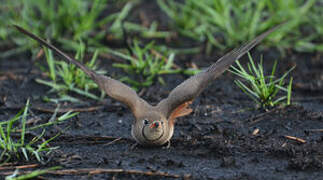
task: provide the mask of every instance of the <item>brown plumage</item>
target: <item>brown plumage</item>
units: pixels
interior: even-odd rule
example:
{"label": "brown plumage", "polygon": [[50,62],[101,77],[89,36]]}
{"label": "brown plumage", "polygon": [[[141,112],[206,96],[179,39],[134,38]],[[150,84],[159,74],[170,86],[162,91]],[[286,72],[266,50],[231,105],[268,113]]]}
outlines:
{"label": "brown plumage", "polygon": [[139,144],[146,145],[162,145],[168,142],[171,138],[173,136],[174,126],[176,118],[190,114],[193,111],[188,106],[206,87],[208,84],[228,69],[231,64],[245,54],[272,32],[279,28],[283,24],[281,24],[265,32],[257,37],[253,40],[229,52],[205,70],[189,78],[172,90],[168,97],[164,99],[155,106],[152,106],[138,96],[136,92],[128,86],[119,81],[103,75],[98,74],[88,68],[79,62],[64,53],[49,43],[24,29],[16,25],[14,25],[19,31],[27,35],[57,53],[70,63],[74,64],[84,71],[88,75],[98,84],[99,88],[103,90],[112,98],[128,106],[131,110],[135,118],[132,125],[132,135]]}

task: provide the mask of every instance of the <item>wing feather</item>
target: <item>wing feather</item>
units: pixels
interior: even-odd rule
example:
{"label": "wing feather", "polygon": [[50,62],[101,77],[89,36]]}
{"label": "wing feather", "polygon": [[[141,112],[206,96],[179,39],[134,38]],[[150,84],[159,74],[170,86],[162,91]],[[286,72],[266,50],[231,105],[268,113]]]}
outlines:
{"label": "wing feather", "polygon": [[125,84],[121,82],[110,77],[98,74],[92,70],[85,66],[75,59],[70,57],[66,54],[54,46],[48,43],[44,40],[38,37],[32,33],[26,30],[19,26],[15,25],[13,26],[19,30],[19,31],[27,35],[41,44],[52,50],[64,58],[67,62],[74,64],[85,72],[91,79],[95,81],[102,90],[106,92],[107,95],[116,100],[128,106],[132,111],[136,118],[141,115],[142,109],[149,105],[148,103],[138,96],[136,92],[131,88]]}
{"label": "wing feather", "polygon": [[205,70],[193,76],[186,80],[175,88],[171,92],[167,98],[162,100],[156,107],[167,117],[169,117],[173,110],[174,110],[179,106],[184,103],[188,101],[192,101],[196,97],[203,91],[208,84],[220,75],[229,68],[231,64],[237,60],[245,54],[260,42],[267,36],[272,32],[281,27],[284,23],[283,23],[261,34],[251,41],[245,44],[238,48],[234,49],[222,57],[215,63],[210,66]]}

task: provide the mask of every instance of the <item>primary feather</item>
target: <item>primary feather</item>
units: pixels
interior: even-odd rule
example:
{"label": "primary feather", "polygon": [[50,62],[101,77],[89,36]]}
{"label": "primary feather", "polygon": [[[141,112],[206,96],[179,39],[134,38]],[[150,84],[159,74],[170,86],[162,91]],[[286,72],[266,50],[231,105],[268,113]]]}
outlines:
{"label": "primary feather", "polygon": [[160,110],[167,117],[169,117],[173,110],[182,104],[188,101],[192,101],[196,97],[203,91],[208,84],[220,75],[229,68],[231,64],[237,60],[245,54],[260,42],[267,36],[272,32],[280,27],[285,23],[283,23],[261,34],[251,41],[245,44],[240,47],[233,50],[226,54],[222,57],[215,63],[210,66],[205,70],[193,76],[186,80],[171,91],[168,97],[160,102],[157,106]]}

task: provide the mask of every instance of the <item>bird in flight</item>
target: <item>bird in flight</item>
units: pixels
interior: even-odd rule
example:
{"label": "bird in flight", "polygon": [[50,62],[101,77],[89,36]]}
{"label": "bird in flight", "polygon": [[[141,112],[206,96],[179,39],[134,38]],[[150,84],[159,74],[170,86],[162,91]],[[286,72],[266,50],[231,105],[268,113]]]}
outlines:
{"label": "bird in flight", "polygon": [[110,77],[98,74],[68,55],[39,37],[17,25],[14,25],[19,31],[30,37],[46,47],[52,50],[56,53],[64,58],[64,60],[75,65],[82,70],[94,81],[98,84],[99,88],[112,98],[128,106],[132,112],[134,116],[131,133],[136,142],[142,145],[151,146],[160,146],[170,142],[173,135],[176,118],[188,115],[193,111],[189,106],[192,102],[207,86],[211,82],[229,68],[231,64],[240,58],[265,38],[265,37],[283,25],[280,24],[256,37],[256,38],[229,52],[203,71],[187,79],[171,91],[168,97],[159,102],[157,105],[153,106],[148,103],[137,94],[132,88],[121,82]]}

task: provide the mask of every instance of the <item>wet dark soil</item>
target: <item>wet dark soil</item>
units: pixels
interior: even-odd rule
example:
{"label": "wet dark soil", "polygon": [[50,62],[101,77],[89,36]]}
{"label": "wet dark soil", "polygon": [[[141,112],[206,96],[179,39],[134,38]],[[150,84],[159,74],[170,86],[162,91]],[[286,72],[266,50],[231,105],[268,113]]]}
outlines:
{"label": "wet dark soil", "polygon": [[[254,109],[253,102],[234,85],[233,81],[235,77],[230,73],[226,73],[209,86],[193,103],[194,113],[178,120],[173,138],[169,149],[158,147],[138,147],[131,149],[134,143],[130,135],[131,123],[133,118],[129,110],[119,103],[106,97],[102,103],[89,100],[83,104],[66,104],[61,108],[86,108],[100,106],[97,110],[89,112],[81,112],[78,116],[47,130],[47,136],[51,136],[68,127],[51,145],[60,147],[52,156],[48,164],[43,167],[62,165],[64,169],[91,168],[102,168],[161,172],[198,179],[321,179],[323,174],[323,114],[322,83],[322,59],[319,55],[303,54],[293,54],[291,58],[280,61],[279,68],[280,74],[294,64],[298,66],[292,73],[294,80],[293,106],[279,107],[266,111]],[[31,98],[33,116],[38,116],[44,123],[52,114],[44,112],[45,107],[53,110],[55,105],[41,101],[41,97],[47,95],[48,88],[38,84],[33,80],[42,75],[36,66],[32,67],[29,55],[0,60],[0,69],[1,73],[0,90],[1,103],[0,110],[0,119],[5,120],[14,115],[26,102],[27,98]],[[163,76],[168,86],[163,86],[157,83],[143,92],[143,98],[151,102],[156,103],[168,94],[170,90],[188,77],[182,75]],[[106,173],[94,175],[83,174],[79,175],[48,175],[44,177],[54,177],[58,179],[76,179],[80,178],[104,179],[110,177],[125,179],[159,178],[164,180],[165,176],[149,177],[145,175]],[[305,143],[286,138],[287,135],[303,139]],[[200,59],[200,64],[212,63],[211,59]],[[112,72],[111,62],[104,61],[104,65]],[[269,59],[265,66],[269,68],[272,63]],[[18,164],[29,164],[24,161]],[[184,66],[180,61],[176,63]],[[32,70],[28,73],[30,66]]]}
{"label": "wet dark soil", "polygon": [[[83,98],[84,103],[80,104],[65,103],[61,108],[86,108],[99,107],[92,111],[83,112],[66,122],[47,129],[46,137],[51,137],[59,132],[63,133],[49,145],[60,147],[50,157],[48,164],[38,166],[43,168],[58,165],[65,169],[95,168],[133,170],[127,173],[70,174],[62,175],[42,175],[46,179],[162,179],[167,179],[166,174],[155,174],[161,172],[174,176],[184,179],[221,179],[225,180],[242,179],[282,179],[286,180],[299,179],[323,179],[323,55],[318,53],[304,54],[289,52],[285,58],[280,58],[275,50],[268,50],[264,52],[264,68],[269,71],[275,59],[279,59],[278,72],[281,74],[295,65],[295,69],[291,74],[294,78],[292,105],[285,107],[278,107],[264,111],[255,108],[254,104],[233,82],[236,77],[230,73],[225,73],[207,88],[192,104],[194,111],[191,115],[178,119],[170,148],[158,147],[132,147],[135,143],[130,133],[133,118],[129,110],[121,104],[107,97],[102,102],[98,102]],[[44,111],[55,109],[55,105],[41,100],[43,96],[55,97],[55,94],[48,94],[49,88],[35,82],[35,78],[44,78],[38,68],[34,66],[29,53],[0,60],[0,118],[2,122],[13,116],[25,105],[27,99],[31,97],[31,111],[34,117],[40,118],[39,124],[46,122],[52,114]],[[142,93],[142,97],[153,104],[158,103],[162,98],[166,97],[171,90],[188,77],[184,75],[167,75],[163,77],[167,85],[163,86],[157,83],[147,89]],[[185,68],[188,62],[194,62],[200,67],[205,67],[214,62],[217,58],[209,58],[202,55],[194,55],[176,59],[176,64]],[[101,63],[111,76],[116,78],[120,77],[120,71],[112,68],[113,60],[101,58]],[[16,165],[23,165],[37,162],[21,162]],[[305,142],[288,138],[289,136],[299,138]],[[141,172],[152,172],[154,176],[149,176]],[[242,64],[246,64],[246,57],[243,57]],[[257,59],[258,52],[253,51]],[[8,170],[0,170],[1,174]]]}

